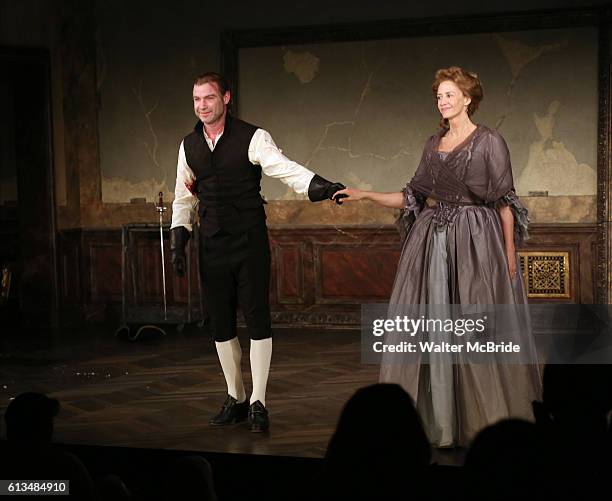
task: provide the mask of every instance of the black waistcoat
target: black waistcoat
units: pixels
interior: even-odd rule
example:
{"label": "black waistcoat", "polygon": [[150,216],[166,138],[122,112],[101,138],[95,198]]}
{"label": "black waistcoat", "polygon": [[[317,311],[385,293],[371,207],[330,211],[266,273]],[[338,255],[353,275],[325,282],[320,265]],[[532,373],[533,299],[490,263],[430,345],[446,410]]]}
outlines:
{"label": "black waistcoat", "polygon": [[264,202],[260,195],[261,167],[250,162],[248,156],[248,150],[252,137],[258,128],[241,120],[227,116],[223,133],[211,153],[203,133],[203,124],[199,121],[193,132],[184,138],[184,147],[187,163],[196,176],[195,187],[199,201],[199,211],[201,219],[201,231],[208,237],[222,230],[235,234],[241,233],[254,226],[265,222]]}

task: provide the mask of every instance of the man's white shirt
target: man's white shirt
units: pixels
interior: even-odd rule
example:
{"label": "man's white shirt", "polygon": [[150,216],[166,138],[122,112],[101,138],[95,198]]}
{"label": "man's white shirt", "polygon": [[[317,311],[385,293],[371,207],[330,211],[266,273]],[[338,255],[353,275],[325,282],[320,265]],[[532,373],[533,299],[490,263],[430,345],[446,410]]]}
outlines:
{"label": "man's white shirt", "polygon": [[[270,177],[277,178],[292,188],[297,193],[306,194],[311,181],[315,174],[305,167],[287,158],[275,144],[270,134],[262,128],[256,130],[250,142],[248,150],[248,157],[251,164],[261,166],[263,173]],[[195,188],[195,174],[187,163],[183,143],[182,141],[179,148],[176,183],[171,228],[183,226],[191,232],[195,208],[198,202],[197,198],[190,190],[188,186]],[[204,133],[205,140],[212,152],[223,133],[217,137],[215,142]]]}

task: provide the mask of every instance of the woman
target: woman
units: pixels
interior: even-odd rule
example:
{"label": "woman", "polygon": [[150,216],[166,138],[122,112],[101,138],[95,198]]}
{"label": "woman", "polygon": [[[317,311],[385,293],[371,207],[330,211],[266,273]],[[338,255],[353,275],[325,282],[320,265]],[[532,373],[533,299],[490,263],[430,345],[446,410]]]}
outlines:
{"label": "woman", "polygon": [[[522,237],[527,237],[527,212],[515,194],[508,148],[502,136],[495,130],[473,123],[471,119],[483,97],[482,87],[477,75],[457,66],[437,71],[432,88],[441,117],[442,128],[427,140],[416,174],[402,192],[392,193],[371,192],[348,188],[333,195],[345,195],[344,201],[370,200],[386,207],[403,209],[399,223],[405,239],[391,298],[389,314],[394,316],[410,305],[426,305],[431,316],[433,305],[525,305],[527,301],[521,275],[518,271],[515,243]],[[427,360],[417,359],[417,363],[389,363],[389,357],[383,358],[380,381],[399,383],[413,396],[426,425],[431,442],[439,447],[467,444],[480,429],[502,418],[515,417],[531,418],[531,402],[540,396],[540,378],[537,364],[515,365],[496,363],[476,364],[460,353],[451,355],[428,354]],[[515,330],[528,339],[525,351],[535,353],[530,333],[530,322],[526,307],[518,307],[511,321]],[[451,308],[447,306],[434,312],[450,313]]]}

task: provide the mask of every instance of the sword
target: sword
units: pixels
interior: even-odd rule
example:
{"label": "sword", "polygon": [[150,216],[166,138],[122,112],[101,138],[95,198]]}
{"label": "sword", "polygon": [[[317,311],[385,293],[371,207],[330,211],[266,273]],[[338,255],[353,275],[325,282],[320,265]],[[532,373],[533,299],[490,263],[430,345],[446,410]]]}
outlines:
{"label": "sword", "polygon": [[160,236],[161,261],[162,271],[163,292],[164,314],[164,320],[167,320],[167,300],[166,285],[165,262],[164,248],[163,229],[163,213],[168,210],[163,203],[163,192],[160,191],[158,195],[158,202],[156,206],[156,209],[159,214]]}

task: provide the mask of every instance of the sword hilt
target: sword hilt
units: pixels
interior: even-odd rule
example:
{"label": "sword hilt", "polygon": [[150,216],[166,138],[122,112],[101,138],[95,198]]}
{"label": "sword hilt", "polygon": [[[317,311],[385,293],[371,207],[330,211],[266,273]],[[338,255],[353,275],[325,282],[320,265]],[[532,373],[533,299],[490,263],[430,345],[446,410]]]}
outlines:
{"label": "sword hilt", "polygon": [[164,206],[163,196],[163,192],[160,191],[158,194],[158,201],[156,205],[156,209],[160,214],[160,216],[165,212],[167,211],[167,207]]}

